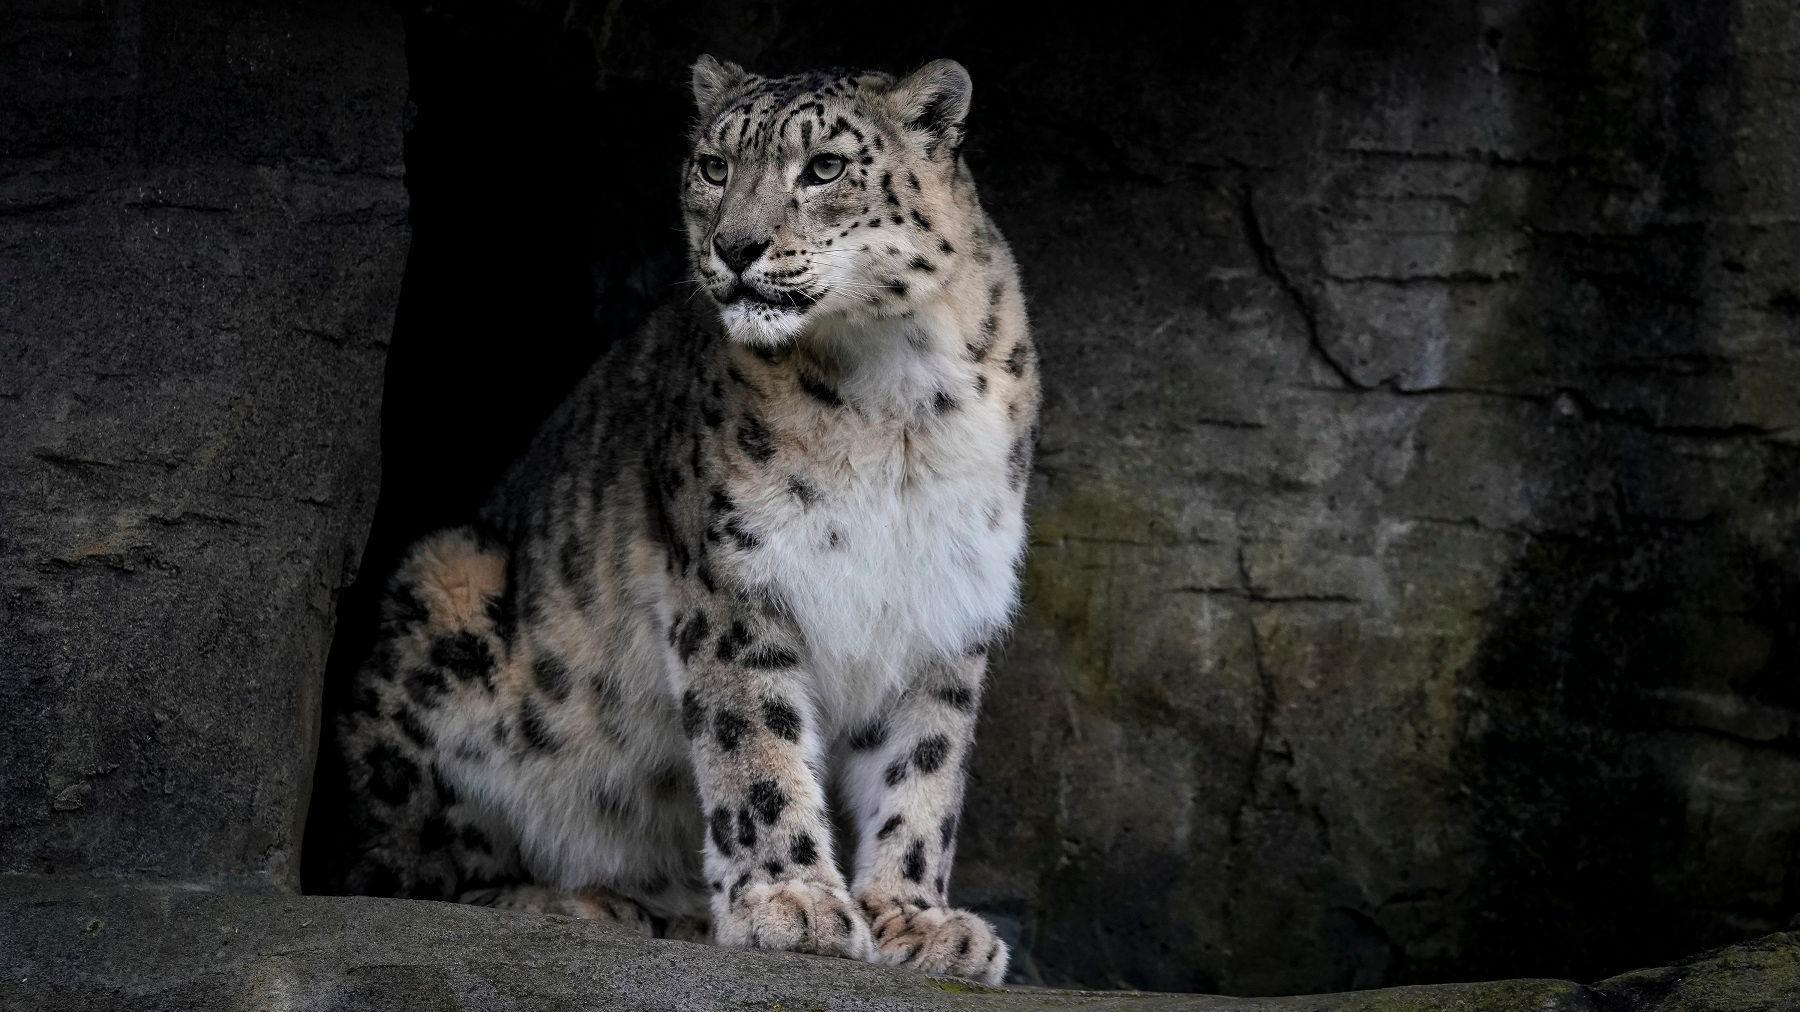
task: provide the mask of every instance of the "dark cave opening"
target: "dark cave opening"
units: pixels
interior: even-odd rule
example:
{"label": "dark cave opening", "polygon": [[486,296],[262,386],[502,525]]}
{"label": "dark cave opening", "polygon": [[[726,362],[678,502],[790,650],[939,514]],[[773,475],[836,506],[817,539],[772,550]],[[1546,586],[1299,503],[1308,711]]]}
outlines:
{"label": "dark cave opening", "polygon": [[[309,818],[302,876],[307,892],[331,891],[337,873],[332,846],[344,809],[332,727],[356,669],[373,645],[376,600],[401,551],[422,534],[471,520],[488,491],[557,403],[614,339],[629,332],[680,276],[682,256],[674,231],[673,171],[683,140],[665,126],[687,115],[681,91],[622,79],[601,90],[589,37],[559,33],[556,21],[524,9],[480,21],[460,20],[408,5],[405,16],[410,83],[405,152],[413,234],[385,375],[382,408],[382,470],[379,503],[357,580],[342,600],[325,683],[319,771]],[[627,158],[605,139],[619,136],[643,138]]]}

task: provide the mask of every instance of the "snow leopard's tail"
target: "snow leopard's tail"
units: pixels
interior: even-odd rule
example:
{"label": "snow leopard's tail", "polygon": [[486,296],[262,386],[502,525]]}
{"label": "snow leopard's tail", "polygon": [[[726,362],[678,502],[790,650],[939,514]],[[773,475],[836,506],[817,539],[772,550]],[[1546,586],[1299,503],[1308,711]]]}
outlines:
{"label": "snow leopard's tail", "polygon": [[348,865],[343,886],[356,893],[452,899],[472,885],[507,878],[514,855],[498,853],[437,765],[442,734],[453,715],[480,711],[491,701],[508,653],[513,624],[507,549],[498,539],[468,526],[427,535],[410,549],[385,590],[375,648],[356,675],[348,707],[340,718],[338,738],[349,779]]}

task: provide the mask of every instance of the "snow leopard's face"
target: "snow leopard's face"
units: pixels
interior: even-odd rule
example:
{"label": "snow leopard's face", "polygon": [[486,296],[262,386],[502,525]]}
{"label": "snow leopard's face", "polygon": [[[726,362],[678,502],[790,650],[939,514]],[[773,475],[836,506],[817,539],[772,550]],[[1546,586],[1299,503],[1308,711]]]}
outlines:
{"label": "snow leopard's face", "polygon": [[898,82],[886,74],[821,72],[767,79],[703,55],[692,70],[699,116],[681,190],[692,267],[735,340],[768,345],[784,344],[832,314],[892,316],[942,284],[940,267],[955,251],[951,237],[960,234],[952,190],[970,91],[968,73],[951,61],[937,61]]}

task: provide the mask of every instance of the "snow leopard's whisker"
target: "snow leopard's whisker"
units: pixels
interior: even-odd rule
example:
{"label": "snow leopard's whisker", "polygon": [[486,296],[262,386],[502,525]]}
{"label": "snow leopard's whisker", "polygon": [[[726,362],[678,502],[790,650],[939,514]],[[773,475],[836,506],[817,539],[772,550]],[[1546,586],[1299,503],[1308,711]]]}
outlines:
{"label": "snow leopard's whisker", "polygon": [[[852,291],[843,293],[862,300],[866,302],[873,302],[878,301],[875,295],[870,294],[858,291]],[[824,294],[838,294],[841,290],[840,286],[833,285],[826,286]]]}

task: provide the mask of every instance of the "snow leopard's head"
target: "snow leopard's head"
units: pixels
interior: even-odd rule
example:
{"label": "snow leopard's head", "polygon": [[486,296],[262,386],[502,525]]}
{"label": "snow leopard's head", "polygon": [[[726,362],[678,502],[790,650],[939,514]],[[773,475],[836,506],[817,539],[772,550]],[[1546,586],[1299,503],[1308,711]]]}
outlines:
{"label": "snow leopard's head", "polygon": [[735,340],[768,345],[786,343],[830,315],[898,316],[939,288],[970,240],[969,201],[958,196],[973,186],[959,157],[972,86],[966,70],[954,61],[936,60],[901,80],[876,72],[814,72],[770,79],[704,55],[692,67],[692,86],[699,113],[681,190],[692,267]]}

